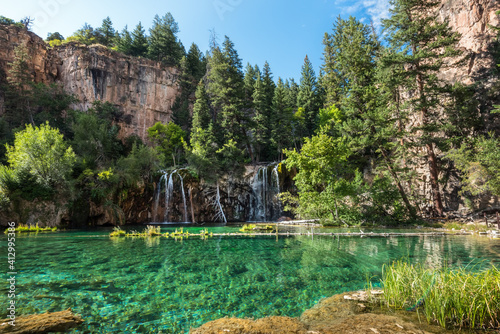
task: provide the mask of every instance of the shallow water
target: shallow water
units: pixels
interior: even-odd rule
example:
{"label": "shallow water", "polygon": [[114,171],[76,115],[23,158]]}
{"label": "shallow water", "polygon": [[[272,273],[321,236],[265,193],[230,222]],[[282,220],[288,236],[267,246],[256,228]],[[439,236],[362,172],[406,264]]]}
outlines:
{"label": "shallow water", "polygon": [[[17,315],[63,310],[70,307],[84,318],[86,322],[73,333],[99,332],[132,333],[180,333],[208,321],[223,317],[261,317],[273,315],[297,316],[323,298],[342,292],[363,289],[369,279],[376,285],[383,265],[397,259],[405,258],[414,263],[420,262],[434,267],[449,266],[471,266],[472,271],[491,264],[500,265],[500,242],[466,236],[373,238],[304,236],[292,237],[261,236],[257,237],[215,237],[202,240],[196,236],[181,240],[158,238],[109,238],[107,230],[80,232],[63,232],[16,237],[17,273]],[[236,227],[208,227],[215,233],[237,232]],[[7,284],[1,286],[0,304],[6,305]],[[5,255],[0,266],[3,274],[7,272]],[[2,249],[6,250],[6,239],[4,235],[0,239]],[[192,234],[205,227],[185,228]],[[176,227],[163,227],[162,232],[173,231]],[[6,317],[6,310],[1,308],[0,317]]]}

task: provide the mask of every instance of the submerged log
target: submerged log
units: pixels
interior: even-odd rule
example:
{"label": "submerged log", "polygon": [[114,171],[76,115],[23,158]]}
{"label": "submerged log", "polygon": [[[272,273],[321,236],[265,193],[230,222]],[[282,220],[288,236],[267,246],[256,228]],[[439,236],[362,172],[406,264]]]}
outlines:
{"label": "submerged log", "polygon": [[0,334],[8,333],[17,334],[35,334],[51,332],[64,332],[81,324],[83,320],[81,317],[73,313],[71,309],[68,309],[64,311],[31,315],[16,317],[14,324],[16,326],[12,326],[12,319],[6,319],[0,320]]}

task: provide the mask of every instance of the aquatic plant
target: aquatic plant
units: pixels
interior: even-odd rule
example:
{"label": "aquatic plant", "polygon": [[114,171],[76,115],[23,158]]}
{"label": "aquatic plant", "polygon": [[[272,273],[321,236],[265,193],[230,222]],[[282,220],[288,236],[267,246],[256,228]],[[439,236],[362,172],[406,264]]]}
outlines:
{"label": "aquatic plant", "polygon": [[448,269],[426,269],[419,265],[412,265],[402,261],[397,261],[391,265],[383,267],[382,282],[384,292],[383,303],[390,308],[403,309],[410,311],[423,312],[429,322],[436,322],[444,328],[451,326],[462,328],[498,328],[500,324],[500,271],[494,266],[486,270],[476,271],[472,268]]}
{"label": "aquatic plant", "polygon": [[154,226],[148,225],[146,229],[145,229],[143,233],[147,236],[151,237],[152,236],[161,236],[161,227],[159,226]]}
{"label": "aquatic plant", "polygon": [[122,237],[126,236],[126,232],[123,230],[118,226],[113,228],[113,232],[110,233],[110,237]]}
{"label": "aquatic plant", "polygon": [[244,224],[242,228],[238,231],[243,232],[253,232],[256,227],[256,225],[254,224]]}
{"label": "aquatic plant", "polygon": [[[26,224],[20,224],[15,228],[15,232],[21,233],[32,232],[53,232],[57,231],[57,227],[39,227],[39,223],[35,223],[37,224],[35,226]],[[6,234],[9,232],[8,229],[3,232]]]}

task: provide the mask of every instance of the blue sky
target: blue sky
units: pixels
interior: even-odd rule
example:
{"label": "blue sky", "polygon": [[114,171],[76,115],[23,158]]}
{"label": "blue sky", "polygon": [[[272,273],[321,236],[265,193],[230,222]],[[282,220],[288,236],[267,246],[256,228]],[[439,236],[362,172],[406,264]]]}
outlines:
{"label": "blue sky", "polygon": [[98,28],[106,16],[110,16],[115,28],[120,30],[127,24],[131,31],[140,20],[148,30],[155,14],[163,15],[170,11],[179,24],[180,32],[178,36],[187,50],[193,41],[204,51],[208,49],[210,30],[215,30],[221,42],[227,34],[233,42],[245,66],[248,62],[261,68],[266,60],[270,63],[275,81],[279,77],[300,79],[300,71],[305,55],[308,55],[314,66],[317,74],[322,61],[322,40],[325,32],[330,32],[337,15],[347,19],[350,14],[368,23],[372,19],[377,25],[381,18],[388,16],[389,0],[313,0],[305,1],[265,0],[127,0],[116,1],[92,0],[28,0],[18,1],[2,0],[0,15],[18,20],[26,16],[35,17],[35,22],[32,30],[43,38],[50,32],[58,31],[65,37],[69,36],[86,22]]}

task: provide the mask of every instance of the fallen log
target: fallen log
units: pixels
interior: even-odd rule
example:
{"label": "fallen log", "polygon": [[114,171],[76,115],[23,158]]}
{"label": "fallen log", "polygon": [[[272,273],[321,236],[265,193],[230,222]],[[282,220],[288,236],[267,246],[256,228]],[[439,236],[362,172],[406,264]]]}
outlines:
{"label": "fallen log", "polygon": [[16,317],[14,322],[14,326],[10,325],[13,323],[11,319],[4,319],[0,320],[0,334],[8,333],[15,334],[40,334],[50,332],[64,332],[81,324],[83,320],[80,316],[73,313],[71,309],[66,309],[68,310],[58,312],[38,314]]}

